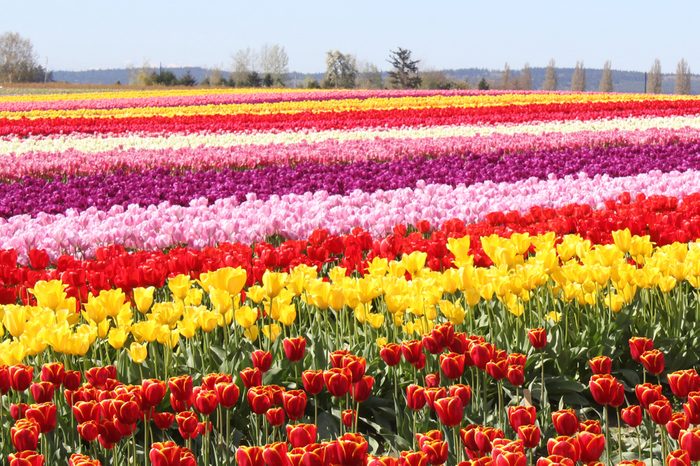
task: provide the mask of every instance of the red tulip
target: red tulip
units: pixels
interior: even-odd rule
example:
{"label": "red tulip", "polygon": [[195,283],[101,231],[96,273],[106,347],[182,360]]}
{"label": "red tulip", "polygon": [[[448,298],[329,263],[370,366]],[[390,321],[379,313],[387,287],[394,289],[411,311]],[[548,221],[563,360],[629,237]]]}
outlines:
{"label": "red tulip", "polygon": [[11,428],[11,441],[16,451],[33,450],[37,449],[40,427],[37,422],[31,419],[19,419]]}
{"label": "red tulip", "polygon": [[29,405],[25,403],[21,403],[17,404],[13,403],[10,406],[10,414],[13,420],[18,421],[16,420],[22,419],[26,417],[26,411],[29,407]]}
{"label": "red tulip", "polygon": [[330,364],[332,368],[339,368],[344,367],[343,362],[346,356],[351,355],[351,353],[347,350],[336,350],[329,354],[329,358]]}
{"label": "red tulip", "polygon": [[464,415],[464,407],[460,398],[455,396],[450,396],[439,399],[434,402],[434,409],[441,423],[446,426],[453,427],[460,424]]}
{"label": "red tulip", "polygon": [[238,401],[240,395],[240,391],[238,387],[235,383],[231,382],[220,382],[215,385],[215,390],[218,400],[219,404],[224,408],[229,409],[236,405]]}
{"label": "red tulip", "polygon": [[536,410],[534,406],[508,406],[508,417],[509,423],[514,431],[517,431],[518,427],[525,425],[533,425],[536,421]]}
{"label": "red tulip", "polygon": [[421,451],[402,451],[399,458],[398,462],[399,466],[427,466],[428,462],[428,456],[425,452]]}
{"label": "red tulip", "polygon": [[222,382],[227,383],[231,383],[233,380],[231,374],[219,373],[210,373],[205,375],[202,379],[201,387],[214,392],[216,384]]}
{"label": "red tulip", "polygon": [[312,424],[289,424],[286,426],[287,438],[293,448],[303,447],[316,442],[317,436],[317,426]]}
{"label": "red tulip", "polygon": [[101,466],[101,462],[86,455],[76,453],[72,453],[68,461],[68,466]]}
{"label": "red tulip", "polygon": [[342,361],[342,367],[350,371],[351,375],[351,381],[353,384],[359,382],[365,374],[366,370],[366,362],[365,358],[364,358],[350,354],[345,356]]}
{"label": "red tulip", "polygon": [[549,439],[547,443],[547,448],[549,455],[560,455],[570,459],[575,462],[577,462],[581,455],[581,448],[579,442],[575,437],[567,436],[557,436],[559,437]]}
{"label": "red tulip", "polygon": [[189,439],[196,438],[199,434],[199,419],[196,413],[192,411],[182,411],[184,412],[177,413],[175,417],[180,435],[185,439]]}
{"label": "red tulip", "polygon": [[631,405],[621,410],[621,417],[624,422],[630,427],[634,428],[639,426],[642,422],[643,418],[643,413],[641,407],[638,405]]}
{"label": "red tulip", "polygon": [[422,409],[426,405],[425,389],[415,384],[412,384],[406,387],[406,399],[408,408],[415,411]]}
{"label": "red tulip", "polygon": [[616,378],[608,374],[595,374],[590,377],[589,388],[594,399],[599,405],[607,405],[615,407],[620,406],[624,401],[624,387]]}
{"label": "red tulip", "polygon": [[386,365],[391,367],[396,365],[400,363],[401,355],[401,346],[395,343],[388,343],[380,348],[380,356]]}
{"label": "red tulip", "polygon": [[149,453],[149,458],[153,466],[180,466],[181,451],[181,447],[176,444],[172,441],[167,441],[165,442],[157,442],[152,444]]}
{"label": "red tulip", "polygon": [[638,400],[641,407],[645,409],[653,402],[663,398],[662,391],[662,387],[659,385],[654,385],[650,383],[643,384],[639,384],[635,386],[635,394]]}
{"label": "red tulip", "polygon": [[193,386],[192,377],[188,375],[180,375],[182,376],[172,377],[168,380],[168,384],[172,397],[177,400],[189,403],[193,390]]}
{"label": "red tulip", "polygon": [[517,365],[508,365],[507,370],[506,376],[511,385],[518,387],[522,386],[525,381],[525,377],[524,366],[515,364]]}
{"label": "red tulip", "polygon": [[547,331],[543,328],[536,328],[528,330],[528,338],[532,347],[536,349],[540,349],[544,348],[547,344]]}
{"label": "red tulip", "polygon": [[454,384],[449,387],[449,392],[450,396],[455,396],[459,397],[465,407],[470,403],[472,396],[472,391],[470,386],[463,384]]}
{"label": "red tulip", "polygon": [[467,449],[471,451],[476,451],[479,449],[475,439],[476,433],[479,428],[479,426],[475,424],[471,424],[466,427],[461,429],[460,430],[460,438],[462,442]]}
{"label": "red tulip", "polygon": [[194,396],[194,405],[197,410],[205,416],[211,415],[216,409],[218,405],[218,397],[215,391],[203,389],[198,391]]}
{"label": "red tulip", "polygon": [[270,352],[261,350],[257,349],[259,350],[254,350],[251,354],[251,356],[253,367],[259,369],[263,373],[267,372],[270,368],[272,363],[272,355]]}
{"label": "red tulip", "polygon": [[169,429],[175,421],[175,414],[167,412],[156,412],[152,414],[152,418],[154,423],[158,429],[163,430]]}
{"label": "red tulip", "polygon": [[415,436],[419,448],[422,448],[423,443],[430,440],[443,440],[442,430],[434,429],[424,433],[416,433]]}
{"label": "red tulip", "polygon": [[666,466],[691,466],[690,456],[686,450],[681,449],[671,451],[666,458]]}
{"label": "red tulip", "polygon": [[426,334],[422,338],[423,347],[431,354],[438,354],[442,352],[444,348],[444,343],[441,338],[430,334]]}
{"label": "red tulip", "polygon": [[77,425],[77,431],[81,438],[88,442],[92,442],[96,440],[99,434],[99,431],[97,421],[93,420],[82,422]]}
{"label": "red tulip", "polygon": [[473,364],[480,369],[485,370],[488,364],[493,358],[493,353],[494,351],[493,346],[487,343],[473,343],[470,348],[469,352],[470,358]]}
{"label": "red tulip", "polygon": [[9,466],[44,466],[44,456],[34,451],[28,450],[8,454],[8,458]]}
{"label": "red tulip", "polygon": [[352,428],[354,422],[355,416],[355,410],[350,409],[346,409],[341,412],[341,421],[343,425],[347,428]]}
{"label": "red tulip", "polygon": [[288,463],[288,448],[286,442],[276,442],[264,446],[262,455],[264,461],[267,466],[286,466]]}
{"label": "red tulip", "polygon": [[55,429],[56,425],[56,417],[57,409],[55,404],[50,402],[37,404],[30,405],[26,412],[26,417],[35,421],[39,426],[41,433],[47,433]]}
{"label": "red tulip", "polygon": [[272,399],[269,390],[263,386],[256,386],[249,389],[247,393],[247,401],[252,411],[256,414],[264,414],[272,405]]}
{"label": "red tulip", "polygon": [[141,388],[142,402],[144,409],[146,409],[158,406],[162,401],[165,396],[167,390],[167,386],[165,382],[157,379],[146,379],[142,381]]}
{"label": "red tulip", "polygon": [[99,421],[101,409],[99,404],[95,401],[78,401],[72,406],[72,411],[77,423],[82,423],[88,421]]}
{"label": "red tulip", "polygon": [[284,409],[279,407],[277,408],[270,408],[265,412],[265,416],[269,424],[273,426],[278,427],[284,424],[286,420]]}
{"label": "red tulip", "polygon": [[353,384],[351,390],[351,394],[353,399],[356,403],[360,403],[366,401],[371,394],[372,390],[375,380],[373,376],[363,376],[359,381]]}
{"label": "red tulip", "polygon": [[628,340],[629,345],[630,353],[632,359],[636,362],[640,362],[640,356],[645,352],[649,350],[653,349],[653,342],[651,339],[644,337],[633,337]]}
{"label": "red tulip", "polygon": [[431,410],[434,409],[434,404],[436,400],[443,398],[447,396],[447,390],[443,387],[432,387],[430,388],[425,388],[424,392],[426,401],[426,403]]}
{"label": "red tulip", "polygon": [[598,434],[602,433],[602,429],[599,420],[589,419],[579,423],[579,432],[587,432],[591,433]]}
{"label": "red tulip", "polygon": [[338,438],[336,445],[336,453],[339,466],[360,466],[365,465],[367,458],[368,443],[361,434],[348,433]]}
{"label": "red tulip", "polygon": [[314,396],[318,394],[322,391],[324,386],[323,371],[321,370],[306,370],[302,372],[302,383],[306,392],[311,395]]}
{"label": "red tulip", "polygon": [[374,456],[369,456],[367,466],[399,466],[399,458],[394,457],[390,456],[382,456],[378,457]]}
{"label": "red tulip", "polygon": [[605,436],[602,434],[597,434],[589,432],[579,432],[577,435],[578,442],[580,446],[580,460],[586,463],[596,461],[597,462],[605,448]]}
{"label": "red tulip", "polygon": [[690,392],[692,392],[700,388],[700,376],[695,369],[689,369],[687,370],[681,370],[670,373],[667,376],[670,388],[674,395],[680,398],[686,398]]}
{"label": "red tulip", "polygon": [[0,395],[4,395],[10,391],[11,385],[10,374],[8,366],[4,365],[0,365]]}
{"label": "red tulip", "polygon": [[341,397],[347,394],[351,388],[352,374],[347,368],[333,368],[323,372],[324,383],[327,389],[332,396]]}
{"label": "red tulip", "polygon": [[639,358],[646,371],[654,375],[662,374],[665,366],[664,354],[660,350],[656,349],[652,349],[644,352]]}
{"label": "red tulip", "polygon": [[450,353],[441,354],[439,359],[440,363],[440,367],[444,375],[449,379],[457,379],[461,377],[464,372],[465,362],[465,358],[464,354]]}
{"label": "red tulip", "polygon": [[239,466],[264,466],[263,453],[262,447],[258,446],[240,446],[236,451],[236,461]]}
{"label": "red tulip", "polygon": [[507,374],[508,367],[506,358],[487,362],[486,367],[486,372],[495,380],[500,380],[506,378]]}
{"label": "red tulip", "polygon": [[239,372],[240,377],[245,387],[249,389],[253,387],[261,386],[262,382],[262,372],[257,368],[245,368]]}
{"label": "red tulip", "polygon": [[66,372],[63,364],[58,362],[44,364],[41,369],[41,381],[50,382],[57,387],[63,384],[64,377]]}
{"label": "red tulip", "polygon": [[427,440],[422,443],[420,450],[426,454],[428,459],[427,460],[428,464],[436,466],[446,463],[448,458],[448,442],[441,440]]}
{"label": "red tulip", "polygon": [[291,390],[283,393],[283,406],[286,413],[290,420],[297,420],[303,417],[307,403],[307,395],[305,391],[301,390]]}
{"label": "red tulip", "polygon": [[670,402],[666,399],[660,399],[650,404],[647,409],[650,416],[653,422],[657,424],[665,424],[670,421],[672,414],[672,408]]}
{"label": "red tulip", "polygon": [[9,368],[10,385],[13,391],[24,392],[30,385],[33,378],[33,368],[22,364],[11,366]]}
{"label": "red tulip", "polygon": [[516,431],[519,439],[522,440],[524,447],[530,449],[535,448],[539,445],[541,438],[541,431],[539,427],[535,425],[531,424],[525,424],[517,427]]}
{"label": "red tulip", "polygon": [[284,352],[286,357],[289,361],[294,362],[301,360],[304,356],[306,347],[306,341],[305,337],[301,336],[299,337],[291,338],[287,338],[283,340],[283,346]]}
{"label": "red tulip", "polygon": [[418,340],[411,340],[402,342],[401,346],[402,354],[407,363],[414,365],[421,359],[421,355],[425,356],[422,351],[423,347],[422,341]]}
{"label": "red tulip", "polygon": [[497,439],[506,437],[505,436],[502,430],[491,427],[478,426],[474,434],[474,441],[479,452],[484,453],[491,453],[493,446],[493,442]]}
{"label": "red tulip", "polygon": [[116,367],[112,365],[101,367],[92,367],[85,371],[85,376],[88,382],[95,387],[99,389],[104,389],[106,386],[109,380],[116,380],[117,376]]}
{"label": "red tulip", "polygon": [[671,414],[671,419],[667,422],[665,426],[669,436],[675,440],[677,440],[681,430],[686,430],[689,426],[689,422],[686,416],[683,412],[675,412]]}
{"label": "red tulip", "polygon": [[610,357],[606,356],[598,356],[589,360],[588,364],[593,374],[610,374],[612,367],[612,361]]}
{"label": "red tulip", "polygon": [[700,461],[700,428],[695,428],[693,429],[681,431],[678,440],[679,446],[689,454],[691,462]]}
{"label": "red tulip", "polygon": [[36,403],[43,403],[51,401],[53,399],[54,391],[54,384],[50,382],[39,382],[30,384],[30,392],[33,398]]}
{"label": "red tulip", "polygon": [[521,452],[505,452],[498,456],[495,462],[495,466],[526,466],[527,460],[525,454]]}
{"label": "red tulip", "polygon": [[73,391],[78,389],[81,383],[82,375],[80,371],[74,370],[66,370],[63,379],[63,386],[65,389]]}
{"label": "red tulip", "polygon": [[436,373],[430,373],[425,375],[425,388],[431,388],[438,387],[440,384],[440,377],[439,372],[434,372]]}
{"label": "red tulip", "polygon": [[687,417],[691,424],[700,424],[700,391],[689,392],[687,399],[687,402],[683,404],[683,409]]}
{"label": "red tulip", "polygon": [[557,433],[561,436],[572,436],[579,430],[579,420],[574,410],[572,409],[563,409],[552,413],[552,423]]}
{"label": "red tulip", "polygon": [[568,458],[561,455],[551,455],[539,458],[536,463],[536,466],[574,466],[575,462]]}
{"label": "red tulip", "polygon": [[525,366],[527,361],[527,357],[525,354],[519,353],[510,353],[507,357],[507,362],[509,366]]}

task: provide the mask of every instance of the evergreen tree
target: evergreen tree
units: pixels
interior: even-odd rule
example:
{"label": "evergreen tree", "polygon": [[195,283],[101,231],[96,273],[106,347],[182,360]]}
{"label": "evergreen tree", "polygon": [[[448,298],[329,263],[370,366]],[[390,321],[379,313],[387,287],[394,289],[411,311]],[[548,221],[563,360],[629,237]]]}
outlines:
{"label": "evergreen tree", "polygon": [[389,72],[389,78],[392,88],[409,89],[414,89],[420,87],[421,83],[421,78],[418,73],[418,64],[421,60],[413,60],[411,57],[412,51],[399,47],[396,51],[391,51],[388,61],[392,66],[393,70]]}
{"label": "evergreen tree", "polygon": [[613,90],[612,72],[611,67],[611,63],[609,60],[605,62],[603,69],[599,86],[599,92],[612,92]]}
{"label": "evergreen tree", "polygon": [[584,66],[582,62],[577,61],[576,65],[573,72],[571,82],[571,90],[575,92],[581,92],[585,91],[586,85],[585,71]]}
{"label": "evergreen tree", "polygon": [[660,59],[656,59],[650,70],[648,74],[647,81],[646,92],[649,93],[660,94],[662,91],[662,79]]}
{"label": "evergreen tree", "polygon": [[558,85],[556,71],[555,66],[555,62],[552,58],[549,63],[545,71],[545,76],[543,84],[543,90],[550,91],[555,91]]}
{"label": "evergreen tree", "polygon": [[684,94],[686,95],[691,93],[690,69],[686,60],[685,59],[681,59],[678,64],[676,73],[674,90],[675,94]]}

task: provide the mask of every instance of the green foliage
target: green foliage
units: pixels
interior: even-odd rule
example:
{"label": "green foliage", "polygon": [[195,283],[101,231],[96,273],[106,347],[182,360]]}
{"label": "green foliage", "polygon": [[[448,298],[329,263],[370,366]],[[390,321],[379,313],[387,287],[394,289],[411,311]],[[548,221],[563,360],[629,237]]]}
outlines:
{"label": "green foliage", "polygon": [[490,89],[490,85],[489,84],[484,77],[479,81],[478,85],[478,89],[481,90],[488,90]]}

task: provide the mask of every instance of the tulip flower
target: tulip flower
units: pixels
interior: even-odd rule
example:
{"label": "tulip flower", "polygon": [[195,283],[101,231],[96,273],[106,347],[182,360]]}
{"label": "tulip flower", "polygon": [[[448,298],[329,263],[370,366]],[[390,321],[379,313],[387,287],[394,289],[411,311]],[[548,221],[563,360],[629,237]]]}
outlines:
{"label": "tulip flower", "polygon": [[546,457],[541,457],[536,461],[536,466],[574,466],[575,462],[571,459],[567,457],[560,455],[550,455]]}
{"label": "tulip flower", "polygon": [[428,464],[435,466],[445,464],[448,458],[448,442],[441,440],[426,440],[420,446],[420,450],[427,455]]}
{"label": "tulip flower", "polygon": [[302,383],[305,391],[309,394],[313,396],[318,395],[323,389],[324,385],[323,370],[306,370],[302,372]]}
{"label": "tulip flower", "polygon": [[643,418],[643,411],[639,405],[632,405],[622,409],[621,412],[621,417],[624,422],[630,427],[634,428],[639,426],[642,422]]}
{"label": "tulip flower", "polygon": [[590,378],[589,386],[591,393],[597,404],[616,407],[621,405],[624,400],[624,388],[620,382],[614,377],[608,374],[595,374]]}
{"label": "tulip flower", "polygon": [[577,436],[578,442],[580,446],[580,460],[587,463],[595,461],[598,461],[605,448],[605,435],[598,433],[593,433],[584,431],[578,433]]}
{"label": "tulip flower", "polygon": [[441,354],[439,359],[440,363],[440,367],[444,375],[449,379],[457,379],[463,375],[465,363],[465,358],[464,354],[450,353]]}
{"label": "tulip flower", "polygon": [[57,409],[55,404],[51,402],[30,405],[25,414],[27,418],[36,421],[39,427],[41,433],[45,434],[55,429],[56,425],[56,417]]}
{"label": "tulip flower", "polygon": [[689,454],[691,463],[692,462],[700,461],[700,427],[688,430],[682,430],[679,435],[678,440],[679,446]]}
{"label": "tulip flower", "polygon": [[287,440],[293,448],[303,447],[315,442],[317,437],[317,429],[316,425],[310,424],[289,424],[286,426]]}
{"label": "tulip flower", "polygon": [[572,436],[579,430],[579,420],[574,410],[572,409],[564,409],[552,413],[552,423],[557,433],[561,436]]}
{"label": "tulip flower", "polygon": [[658,375],[662,373],[664,369],[665,365],[664,358],[664,354],[657,349],[652,349],[646,351],[640,355],[639,359],[643,366],[646,371],[654,375]]}
{"label": "tulip flower", "polygon": [[589,419],[579,423],[579,432],[587,432],[591,433],[598,434],[602,433],[602,429],[599,421],[594,419]]}
{"label": "tulip flower", "polygon": [[21,451],[17,453],[9,453],[8,458],[9,466],[43,466],[45,461],[44,456],[36,452],[29,450]]}
{"label": "tulip flower", "polygon": [[635,386],[635,394],[638,400],[641,407],[645,409],[653,402],[663,398],[662,391],[662,387],[659,385],[654,385],[650,383],[643,384],[639,384]]}
{"label": "tulip flower", "polygon": [[557,436],[559,437],[549,439],[547,443],[547,450],[550,455],[559,455],[570,459],[575,462],[577,462],[581,456],[581,447],[577,439],[578,438],[567,436]]}
{"label": "tulip flower", "polygon": [[290,420],[297,420],[303,417],[306,408],[307,400],[306,392],[302,390],[290,390],[283,393],[283,406],[286,413]]}
{"label": "tulip flower", "polygon": [[539,427],[533,424],[524,424],[519,426],[515,429],[518,437],[523,443],[523,447],[530,449],[535,448],[539,445],[541,437],[541,431]]}
{"label": "tulip flower", "polygon": [[323,372],[323,378],[325,386],[331,395],[335,397],[341,397],[350,391],[352,380],[352,373],[347,368],[333,368]]}
{"label": "tulip flower", "polygon": [[400,363],[401,353],[401,346],[395,343],[389,343],[381,347],[380,352],[380,356],[384,362],[388,366],[392,367]]}
{"label": "tulip flower", "polygon": [[12,444],[17,451],[36,450],[37,448],[40,431],[40,426],[34,419],[22,419],[15,422],[11,429],[11,433],[10,433]]}
{"label": "tulip flower", "polygon": [[336,446],[336,452],[338,463],[343,466],[360,466],[365,464],[367,458],[368,442],[359,434],[348,433],[338,438]]}
{"label": "tulip flower", "polygon": [[304,356],[306,345],[306,339],[303,337],[298,337],[294,338],[287,338],[283,340],[283,347],[285,356],[289,361],[294,362],[301,360]]}
{"label": "tulip flower", "polygon": [[272,362],[272,355],[270,352],[261,350],[256,350],[251,353],[251,356],[253,367],[259,369],[263,374],[269,370],[271,366]]}
{"label": "tulip flower", "polygon": [[[507,411],[509,423],[514,431],[517,431],[519,426],[528,425],[534,425],[536,421],[536,409],[532,406],[509,406]],[[556,429],[556,422],[555,427]]]}
{"label": "tulip flower", "polygon": [[263,460],[263,448],[259,446],[241,446],[236,449],[236,461],[239,466],[262,466],[265,464]]}
{"label": "tulip flower", "polygon": [[667,375],[669,385],[671,390],[674,395],[680,398],[687,398],[688,394],[700,388],[700,376],[695,369],[689,369],[687,370],[681,370],[670,373]]}
{"label": "tulip flower", "polygon": [[528,338],[532,347],[536,349],[540,349],[544,348],[547,344],[547,331],[543,328],[535,328],[528,330]]}
{"label": "tulip flower", "polygon": [[651,418],[654,423],[664,425],[671,420],[672,413],[672,409],[671,405],[669,401],[665,399],[660,399],[650,404],[647,408],[649,414]]}
{"label": "tulip flower", "polygon": [[677,440],[679,435],[682,430],[686,430],[689,426],[689,422],[687,416],[682,412],[673,412],[670,419],[665,425],[665,427],[669,435],[672,439]]}
{"label": "tulip flower", "polygon": [[245,368],[239,372],[240,377],[245,387],[249,389],[253,387],[260,386],[262,383],[262,372],[257,368]]}
{"label": "tulip flower", "polygon": [[643,353],[652,349],[653,349],[653,342],[651,339],[643,337],[633,337],[628,340],[629,345],[630,353],[632,359],[636,362],[641,362],[640,358]]}
{"label": "tulip flower", "polygon": [[145,408],[151,408],[159,405],[166,395],[167,386],[165,382],[157,379],[144,379],[141,384],[141,388],[142,402]]}
{"label": "tulip flower", "polygon": [[460,424],[464,415],[464,407],[460,398],[455,396],[451,396],[447,397],[441,398],[434,402],[434,408],[440,422],[447,427],[454,427]]}
{"label": "tulip flower", "polygon": [[598,356],[589,360],[588,364],[593,374],[610,374],[612,365],[612,361],[610,357],[606,356]]}
{"label": "tulip flower", "polygon": [[372,388],[375,381],[374,377],[370,376],[363,376],[360,380],[352,385],[351,390],[351,394],[353,399],[356,403],[360,403],[366,401],[371,394]]}
{"label": "tulip flower", "polygon": [[355,410],[350,409],[346,409],[341,412],[341,421],[344,426],[349,429],[353,426],[355,418]]}
{"label": "tulip flower", "polygon": [[469,404],[472,398],[472,391],[470,386],[463,384],[456,384],[449,387],[449,396],[455,396],[459,397],[465,407]]}

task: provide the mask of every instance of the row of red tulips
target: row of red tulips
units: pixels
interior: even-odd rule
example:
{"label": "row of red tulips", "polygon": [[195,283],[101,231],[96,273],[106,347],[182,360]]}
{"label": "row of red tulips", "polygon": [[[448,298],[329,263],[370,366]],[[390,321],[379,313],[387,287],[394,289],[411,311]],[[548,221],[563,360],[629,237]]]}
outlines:
{"label": "row of red tulips", "polygon": [[412,233],[404,226],[397,226],[393,234],[386,237],[373,239],[367,232],[357,229],[346,235],[334,235],[319,229],[305,241],[286,240],[276,247],[268,243],[258,243],[253,247],[241,244],[227,244],[202,249],[176,248],[169,251],[129,252],[119,246],[100,248],[94,260],[79,260],[69,256],[62,256],[52,265],[46,252],[39,250],[30,251],[30,265],[18,265],[16,252],[12,250],[0,251],[0,303],[31,302],[32,297],[25,291],[40,280],[60,279],[69,286],[67,292],[70,296],[85,300],[89,292],[96,294],[105,289],[120,288],[129,294],[134,287],[145,286],[163,287],[167,277],[185,273],[197,278],[200,273],[228,266],[246,268],[248,285],[259,283],[266,269],[287,270],[299,264],[315,265],[320,271],[324,264],[338,263],[350,273],[354,271],[364,272],[369,261],[378,256],[393,259],[418,250],[428,253],[426,265],[435,270],[453,266],[454,255],[446,248],[447,238],[471,235],[471,249],[476,265],[487,266],[492,263],[481,247],[479,237],[496,233],[505,237],[515,232],[542,233],[552,231],[559,235],[577,233],[597,244],[611,243],[611,231],[629,228],[632,234],[647,235],[658,245],[691,241],[700,236],[700,195],[690,195],[681,201],[673,197],[655,196],[651,197],[623,195],[617,202],[609,202],[605,209],[595,210],[588,206],[573,205],[558,209],[534,208],[525,214],[499,212],[491,213],[483,222],[467,225],[456,218],[435,229],[427,222],[419,222]]}
{"label": "row of red tulips", "polygon": [[565,120],[584,120],[652,116],[692,115],[700,113],[700,103],[696,100],[655,100],[652,105],[644,101],[558,103],[462,108],[457,107],[437,108],[417,108],[376,110],[355,110],[336,112],[319,112],[307,111],[293,114],[279,113],[261,114],[203,115],[103,118],[42,118],[0,119],[0,136],[29,136],[80,133],[105,133],[118,134],[130,132],[148,133],[199,132],[207,131],[218,132],[292,130],[312,129],[316,130],[400,127],[416,126],[523,123]]}

